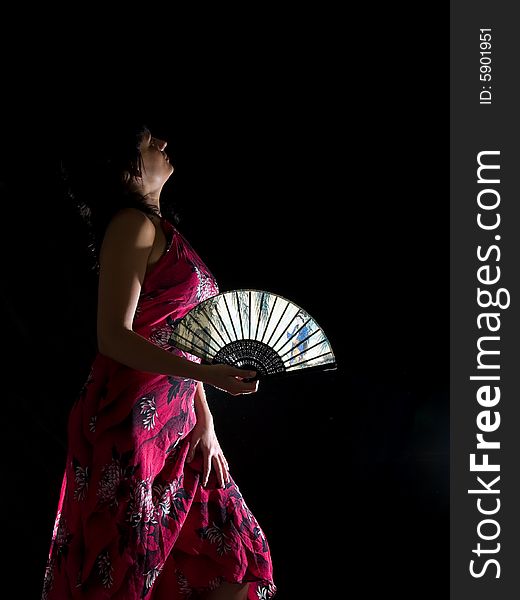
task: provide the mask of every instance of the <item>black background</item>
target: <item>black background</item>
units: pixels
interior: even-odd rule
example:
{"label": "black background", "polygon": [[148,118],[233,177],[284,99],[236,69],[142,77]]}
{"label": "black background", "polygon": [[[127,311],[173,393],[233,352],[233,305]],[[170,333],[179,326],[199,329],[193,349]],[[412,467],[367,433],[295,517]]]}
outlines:
{"label": "black background", "polygon": [[[305,308],[327,332],[338,361],[338,370],[278,383],[263,383],[256,395],[232,397],[210,388],[208,393],[221,443],[243,494],[270,541],[279,599],[343,597],[356,588],[367,599],[394,592],[405,598],[447,597],[449,572],[448,275],[448,215],[447,18],[439,12],[412,13],[403,7],[341,23],[335,14],[250,20],[240,28],[226,23],[210,39],[191,22],[194,35],[177,51],[173,39],[143,27],[143,35],[94,53],[92,38],[72,56],[65,42],[40,63],[34,52],[29,70],[13,61],[13,86],[3,113],[2,179],[4,280],[3,305],[8,370],[4,376],[4,493],[8,500],[5,535],[12,553],[9,570],[31,598],[39,596],[65,459],[65,426],[69,408],[88,374],[95,351],[96,277],[90,272],[81,222],[58,188],[57,165],[71,144],[105,144],[104,129],[112,117],[142,116],[157,136],[168,140],[168,152],[176,170],[164,191],[183,218],[178,225],[217,278],[221,291],[248,287],[276,292]],[[411,14],[422,27],[404,26]]]}

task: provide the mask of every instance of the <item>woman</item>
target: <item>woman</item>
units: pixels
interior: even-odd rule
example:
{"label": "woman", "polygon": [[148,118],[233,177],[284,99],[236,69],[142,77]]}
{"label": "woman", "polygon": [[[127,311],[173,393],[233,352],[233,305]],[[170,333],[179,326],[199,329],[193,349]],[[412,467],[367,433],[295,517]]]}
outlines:
{"label": "woman", "polygon": [[99,273],[97,325],[98,349],[91,371],[69,415],[67,460],[45,578],[42,598],[48,600],[84,599],[143,600],[271,598],[275,592],[269,547],[260,526],[248,508],[230,474],[228,464],[217,439],[203,388],[203,382],[235,395],[257,392],[258,382],[246,381],[257,374],[225,365],[201,365],[201,360],[168,344],[172,325],[200,302],[218,293],[218,286],[212,274],[182,234],[161,213],[160,192],[174,170],[165,151],[166,142],[152,136],[147,128],[139,129],[111,144],[102,165],[96,169],[96,193],[83,208],[93,231],[93,249]]}

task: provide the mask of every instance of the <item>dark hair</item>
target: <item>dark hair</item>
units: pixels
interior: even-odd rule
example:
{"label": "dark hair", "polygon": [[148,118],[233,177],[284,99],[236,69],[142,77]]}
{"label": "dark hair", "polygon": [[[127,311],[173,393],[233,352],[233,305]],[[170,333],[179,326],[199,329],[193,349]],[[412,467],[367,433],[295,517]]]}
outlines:
{"label": "dark hair", "polygon": [[[62,158],[60,166],[65,195],[73,202],[81,218],[86,226],[89,240],[88,248],[92,261],[92,268],[98,274],[100,269],[99,258],[100,249],[107,226],[116,212],[123,208],[134,207],[149,215],[160,215],[157,207],[147,201],[147,197],[129,189],[123,177],[125,171],[133,177],[140,177],[142,170],[142,159],[139,147],[144,135],[150,132],[148,127],[142,124],[125,124],[125,126],[113,127],[110,132],[104,130],[100,132],[100,139],[94,149],[87,144],[75,146],[67,158]],[[161,214],[176,224],[181,220],[168,201],[164,202],[161,194]]]}

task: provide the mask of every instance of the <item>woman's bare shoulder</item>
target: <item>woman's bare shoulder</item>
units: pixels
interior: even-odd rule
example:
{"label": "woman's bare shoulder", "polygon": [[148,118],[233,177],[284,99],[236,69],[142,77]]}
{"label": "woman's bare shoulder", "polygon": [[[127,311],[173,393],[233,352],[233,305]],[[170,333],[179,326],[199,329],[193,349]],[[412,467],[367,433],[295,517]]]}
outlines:
{"label": "woman's bare shoulder", "polygon": [[106,229],[103,242],[103,246],[107,247],[125,247],[132,246],[141,248],[146,247],[150,248],[154,242],[156,233],[156,229],[153,223],[144,212],[132,207],[125,207],[117,211],[110,220]]}

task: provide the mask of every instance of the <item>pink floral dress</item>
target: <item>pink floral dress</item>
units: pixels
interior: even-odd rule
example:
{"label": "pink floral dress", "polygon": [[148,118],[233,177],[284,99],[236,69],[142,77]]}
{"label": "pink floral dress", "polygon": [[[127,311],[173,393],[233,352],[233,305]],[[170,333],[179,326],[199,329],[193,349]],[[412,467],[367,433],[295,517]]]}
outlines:
{"label": "pink floral dress", "polygon": [[[195,424],[194,398],[197,382],[191,379],[137,371],[98,352],[69,417],[67,459],[43,587],[42,600],[155,600],[196,599],[201,592],[217,588],[221,582],[249,582],[249,600],[268,599],[275,594],[269,545],[263,532],[232,478],[223,490],[212,471],[207,488],[201,487],[202,457],[198,452],[190,463],[186,462],[191,432]],[[160,223],[168,240],[168,249],[145,277],[134,319],[134,331],[170,352],[200,363],[200,359],[169,345],[168,340],[172,325],[200,302],[218,293],[218,285],[209,270],[182,234],[163,217]]]}

